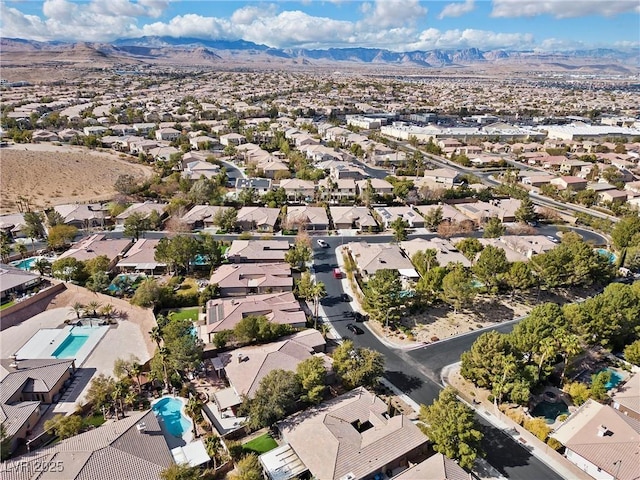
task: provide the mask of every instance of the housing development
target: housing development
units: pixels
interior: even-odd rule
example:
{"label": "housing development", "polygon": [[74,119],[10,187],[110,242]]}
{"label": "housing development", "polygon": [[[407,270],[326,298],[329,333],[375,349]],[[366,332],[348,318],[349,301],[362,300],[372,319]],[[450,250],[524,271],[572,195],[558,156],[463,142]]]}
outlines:
{"label": "housing development", "polygon": [[593,62],[569,70],[543,58],[539,72],[485,53],[480,67],[457,54],[458,69],[410,63],[390,65],[391,53],[372,62],[309,53],[305,63],[288,51],[244,46],[194,47],[194,41],[143,45],[44,42],[3,38],[0,139],[0,471],[3,479],[310,479],[329,480],[562,479],[635,480],[640,472],[640,96],[637,64],[618,68]]}

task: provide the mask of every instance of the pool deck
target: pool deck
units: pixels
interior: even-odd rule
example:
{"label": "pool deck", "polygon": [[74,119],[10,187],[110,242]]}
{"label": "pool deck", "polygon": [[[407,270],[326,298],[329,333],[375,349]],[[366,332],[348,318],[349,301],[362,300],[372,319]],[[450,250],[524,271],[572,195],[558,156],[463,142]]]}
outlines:
{"label": "pool deck", "polygon": [[21,347],[16,353],[18,359],[49,358],[58,358],[52,355],[56,350],[67,338],[71,334],[79,334],[88,335],[88,338],[72,358],[75,358],[75,365],[77,369],[82,366],[88,357],[104,336],[110,327],[106,326],[84,327],[77,327],[68,325],[60,329],[42,329],[37,331],[26,344]]}
{"label": "pool deck", "polygon": [[152,401],[150,405],[152,409],[155,404],[166,398],[176,399],[181,401],[182,405],[180,412],[188,421],[190,425],[181,438],[179,438],[170,433],[166,428],[162,417],[156,414],[157,419],[168,445],[170,449],[188,444],[194,441],[193,430],[193,421],[185,411],[186,404],[187,400],[182,397],[170,395],[165,395]]}

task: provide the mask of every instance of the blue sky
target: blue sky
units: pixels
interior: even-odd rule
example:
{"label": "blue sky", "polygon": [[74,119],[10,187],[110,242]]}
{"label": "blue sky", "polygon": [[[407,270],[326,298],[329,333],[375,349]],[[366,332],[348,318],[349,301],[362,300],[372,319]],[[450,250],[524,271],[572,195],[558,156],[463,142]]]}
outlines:
{"label": "blue sky", "polygon": [[485,50],[502,48],[520,50],[538,49],[547,51],[599,47],[640,49],[640,2],[636,0],[458,0],[454,1],[384,0],[225,1],[215,0],[188,1],[178,0],[0,0],[0,31],[3,37],[13,37],[37,40],[94,41],[100,42],[151,35],[213,39],[242,39],[279,48],[373,47],[401,51],[476,47]]}

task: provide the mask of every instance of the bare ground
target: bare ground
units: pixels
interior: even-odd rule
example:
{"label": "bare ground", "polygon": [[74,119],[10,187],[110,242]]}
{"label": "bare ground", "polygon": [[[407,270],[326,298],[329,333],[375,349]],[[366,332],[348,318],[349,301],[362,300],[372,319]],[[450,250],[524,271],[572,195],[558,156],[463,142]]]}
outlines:
{"label": "bare ground", "polygon": [[18,212],[17,201],[20,196],[29,199],[31,206],[37,209],[68,203],[78,203],[107,200],[116,194],[114,184],[120,174],[129,174],[139,179],[148,178],[152,172],[150,167],[129,162],[114,152],[89,149],[77,146],[58,146],[51,144],[17,144],[2,148],[0,152],[0,187],[2,194],[0,201],[0,213]]}

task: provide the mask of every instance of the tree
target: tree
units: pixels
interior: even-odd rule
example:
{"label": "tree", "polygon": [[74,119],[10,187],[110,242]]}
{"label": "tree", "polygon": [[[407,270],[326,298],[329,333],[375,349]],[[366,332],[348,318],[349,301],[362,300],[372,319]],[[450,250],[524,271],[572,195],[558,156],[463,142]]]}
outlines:
{"label": "tree", "polygon": [[99,271],[90,276],[85,284],[86,288],[94,292],[100,293],[106,291],[110,283],[110,278],[105,272]]}
{"label": "tree", "polygon": [[325,286],[323,282],[317,282],[312,279],[310,272],[304,271],[297,285],[298,296],[307,301],[313,300],[314,326],[317,329],[318,312],[320,301],[323,298],[327,296]]}
{"label": "tree", "polygon": [[185,406],[185,412],[191,417],[192,421],[193,432],[194,438],[198,438],[197,429],[197,423],[203,419],[202,412],[203,405],[197,396],[191,396],[188,400]]}
{"label": "tree", "polygon": [[526,291],[532,288],[535,284],[535,279],[532,270],[528,263],[519,261],[517,261],[510,264],[509,269],[504,275],[504,280],[507,286],[512,290],[512,294],[516,291]]}
{"label": "tree", "polygon": [[472,279],[464,267],[458,265],[451,270],[442,280],[442,300],[454,307],[454,314],[458,310],[466,307],[471,304],[477,294],[477,290],[472,283]]}
{"label": "tree", "polygon": [[20,255],[20,258],[24,258],[28,251],[28,250],[27,246],[23,243],[19,243],[16,247],[17,250]]}
{"label": "tree", "polygon": [[51,262],[44,258],[38,258],[34,263],[32,269],[34,269],[40,273],[40,275],[44,275],[51,272]]}
{"label": "tree", "polygon": [[370,314],[372,319],[382,323],[395,322],[399,320],[400,316],[398,309],[401,303],[400,294],[402,286],[398,270],[384,269],[380,269],[373,275],[367,283],[364,289],[365,298],[364,305],[367,310]]}
{"label": "tree", "polygon": [[43,238],[45,235],[45,228],[43,224],[43,219],[41,214],[36,212],[27,211],[23,214],[23,218],[25,223],[21,231],[31,240]]}
{"label": "tree", "polygon": [[93,301],[89,302],[86,307],[87,309],[88,310],[92,312],[93,317],[97,317],[97,310],[100,308],[101,304],[97,301]]}
{"label": "tree", "polygon": [[237,462],[235,473],[230,475],[231,480],[262,480],[263,478],[262,468],[257,455],[253,453],[252,453],[246,455]]}
{"label": "tree", "polygon": [[456,243],[455,247],[473,264],[477,256],[484,248],[482,244],[477,238],[473,237],[468,237]]}
{"label": "tree", "polygon": [[102,273],[109,271],[110,259],[105,255],[101,255],[99,256],[85,261],[85,268],[88,273],[92,275],[99,272]]}
{"label": "tree", "polygon": [[156,261],[163,262],[170,266],[170,270],[177,272],[182,271],[188,273],[191,265],[201,249],[201,244],[193,237],[189,235],[178,235],[171,238],[165,237],[161,239],[156,247],[154,257]]}
{"label": "tree", "polygon": [[47,243],[51,248],[56,249],[61,248],[67,245],[73,241],[78,231],[76,227],[71,225],[59,224],[61,225],[56,225],[49,228],[48,235]]}
{"label": "tree", "polygon": [[62,414],[57,414],[52,418],[45,421],[44,426],[45,431],[53,430],[60,439],[65,439],[78,434],[82,427],[82,418],[78,415],[72,415],[66,416]]}
{"label": "tree", "polygon": [[247,424],[252,428],[258,428],[270,426],[285,417],[293,411],[300,394],[301,388],[298,378],[294,372],[276,369],[269,372],[261,381],[252,399],[245,398],[241,406],[240,410],[243,414],[247,414],[249,418]]}
{"label": "tree", "polygon": [[407,221],[400,217],[391,222],[390,226],[393,230],[394,240],[398,243],[406,240],[408,236],[407,229],[409,225]]}
{"label": "tree", "polygon": [[590,398],[591,394],[589,387],[585,384],[581,382],[575,381],[577,382],[571,382],[564,385],[563,389],[571,398],[574,405],[579,406],[583,404]]}
{"label": "tree", "polygon": [[141,282],[130,301],[131,304],[145,308],[154,307],[160,305],[161,301],[165,294],[164,290],[165,288],[158,283],[158,281],[152,278],[147,278]]}
{"label": "tree", "polygon": [[336,348],[333,354],[333,368],[344,387],[350,390],[359,386],[372,387],[377,385],[378,380],[382,375],[384,371],[384,357],[378,352],[374,350],[366,348],[356,348],[351,340],[346,340]]}
{"label": "tree", "polygon": [[5,461],[9,457],[12,452],[11,451],[12,437],[7,434],[7,431],[4,423],[0,423],[0,461]]}
{"label": "tree", "polygon": [[72,305],[72,308],[74,311],[78,320],[79,320],[81,315],[85,308],[85,307],[82,303],[76,302]]}
{"label": "tree", "polygon": [[202,476],[202,470],[198,467],[192,467],[185,463],[174,463],[160,472],[160,480],[201,480]]}
{"label": "tree", "polygon": [[52,273],[55,278],[59,278],[65,281],[72,281],[80,283],[84,281],[87,277],[87,273],[83,262],[78,260],[73,257],[66,257],[54,261],[52,265]]}
{"label": "tree", "polygon": [[502,374],[502,365],[500,359],[512,353],[513,349],[508,335],[499,333],[495,331],[490,331],[482,334],[476,339],[469,350],[464,352],[461,356],[461,368],[460,373],[466,379],[474,383],[476,386],[489,389],[493,387],[493,382],[496,377]]}
{"label": "tree", "polygon": [[472,469],[476,458],[482,454],[480,444],[483,437],[472,410],[457,399],[455,390],[449,387],[441,391],[437,400],[430,406],[421,405],[419,417],[425,425],[422,429],[433,444],[434,450],[445,455],[449,458],[457,460],[462,467]]}
{"label": "tree", "polygon": [[119,193],[125,195],[130,195],[136,192],[139,188],[134,177],[128,174],[122,174],[118,176],[118,177],[114,185],[115,190]]}
{"label": "tree", "polygon": [[637,340],[632,343],[626,346],[624,350],[624,357],[628,362],[637,366],[640,366],[640,340]]}
{"label": "tree", "polygon": [[531,223],[536,221],[538,216],[535,210],[535,206],[531,200],[528,196],[520,201],[521,203],[514,213],[515,217],[518,222],[525,223]]}
{"label": "tree", "polygon": [[307,242],[296,240],[293,246],[286,252],[285,257],[285,261],[290,264],[292,268],[300,270],[304,269],[304,265],[312,259],[313,254],[312,250],[310,246]]}
{"label": "tree", "polygon": [[425,227],[431,231],[433,231],[442,223],[443,219],[443,207],[439,206],[430,210],[425,216]]}
{"label": "tree", "polygon": [[99,411],[103,406],[106,407],[111,404],[111,397],[115,387],[115,383],[113,378],[105,376],[104,374],[100,374],[91,380],[85,399],[92,407],[92,411],[95,412]]}
{"label": "tree", "polygon": [[608,370],[604,370],[600,372],[591,376],[591,381],[590,396],[595,400],[601,402],[608,398],[607,393],[607,384],[610,380],[611,376],[611,372]]}
{"label": "tree", "polygon": [[544,418],[533,418],[525,421],[523,425],[525,429],[529,431],[539,439],[540,441],[545,442],[547,439],[551,429],[547,424]]}
{"label": "tree", "polygon": [[313,404],[317,404],[322,401],[325,388],[326,374],[326,370],[323,359],[318,356],[313,356],[298,364],[296,371],[302,390],[301,400],[307,403]]}
{"label": "tree", "polygon": [[503,235],[506,231],[506,227],[502,223],[500,219],[496,217],[490,217],[484,225],[484,229],[483,238],[497,238]]}
{"label": "tree", "polygon": [[220,241],[215,239],[212,235],[205,233],[200,233],[198,236],[199,247],[198,252],[202,259],[207,263],[213,267],[222,263],[223,257],[223,243]]}
{"label": "tree", "polygon": [[504,249],[490,245],[487,245],[480,254],[476,263],[473,267],[473,272],[476,276],[487,288],[491,292],[497,292],[497,288],[503,276],[508,270],[509,266]]}
{"label": "tree", "polygon": [[162,337],[161,330],[159,326],[154,326],[149,333],[150,337],[153,342],[155,342],[158,347],[159,348],[162,341]]}
{"label": "tree", "polygon": [[419,274],[423,277],[434,267],[440,266],[437,257],[437,251],[434,249],[428,249],[423,251],[418,251],[413,255],[411,259],[412,263],[416,268]]}
{"label": "tree", "polygon": [[224,207],[217,211],[214,215],[212,223],[220,227],[220,229],[228,233],[230,232],[234,232],[236,228],[237,214],[237,210],[234,208],[230,208]]}
{"label": "tree", "polygon": [[618,221],[611,232],[613,243],[616,249],[620,250],[627,247],[640,245],[640,217],[638,214],[627,216]]}
{"label": "tree", "polygon": [[146,231],[151,229],[151,222],[148,216],[137,212],[134,212],[125,219],[124,224],[124,235],[132,238],[136,241],[140,238],[141,234]]}

